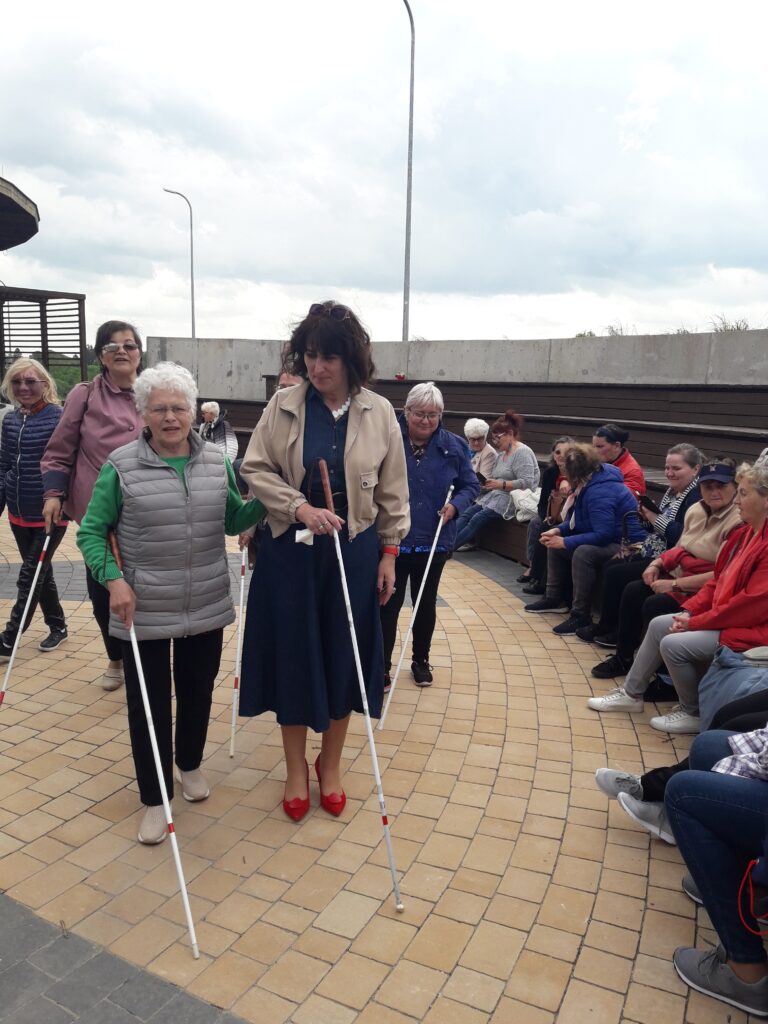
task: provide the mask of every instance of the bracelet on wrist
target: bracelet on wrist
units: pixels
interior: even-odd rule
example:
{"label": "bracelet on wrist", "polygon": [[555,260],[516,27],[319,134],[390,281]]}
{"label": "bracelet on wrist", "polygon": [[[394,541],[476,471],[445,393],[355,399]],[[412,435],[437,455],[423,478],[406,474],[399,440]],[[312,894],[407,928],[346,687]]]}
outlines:
{"label": "bracelet on wrist", "polygon": [[399,547],[393,546],[383,546],[382,551],[383,554],[391,555],[398,558],[399,552]]}

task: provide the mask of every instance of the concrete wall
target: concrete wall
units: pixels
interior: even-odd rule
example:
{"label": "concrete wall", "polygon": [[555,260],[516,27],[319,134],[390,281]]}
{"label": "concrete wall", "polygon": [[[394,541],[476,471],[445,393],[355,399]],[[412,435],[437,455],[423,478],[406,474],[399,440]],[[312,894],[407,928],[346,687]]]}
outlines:
{"label": "concrete wall", "polygon": [[[477,381],[547,383],[597,383],[751,385],[768,385],[768,330],[713,334],[663,335],[523,340],[418,341],[405,346],[400,342],[375,342],[374,357],[380,378],[390,378],[403,371],[413,380]],[[148,338],[148,363],[168,358],[186,366],[196,375],[202,395],[226,399],[258,399],[266,397],[263,375],[277,373],[281,342],[269,340]]]}

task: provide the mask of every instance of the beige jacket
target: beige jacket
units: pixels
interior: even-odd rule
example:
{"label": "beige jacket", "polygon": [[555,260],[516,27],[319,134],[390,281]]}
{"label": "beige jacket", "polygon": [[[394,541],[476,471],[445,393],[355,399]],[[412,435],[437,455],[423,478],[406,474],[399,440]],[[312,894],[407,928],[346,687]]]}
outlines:
{"label": "beige jacket", "polygon": [[[375,523],[381,544],[398,545],[410,528],[409,492],[402,435],[392,406],[385,398],[365,389],[351,399],[344,457],[348,505],[347,523],[350,539]],[[274,393],[251,437],[240,471],[251,491],[267,508],[267,521],[274,536],[282,535],[296,520],[296,509],[307,500],[299,488],[304,478],[303,447],[306,396],[309,385],[304,383]]]}

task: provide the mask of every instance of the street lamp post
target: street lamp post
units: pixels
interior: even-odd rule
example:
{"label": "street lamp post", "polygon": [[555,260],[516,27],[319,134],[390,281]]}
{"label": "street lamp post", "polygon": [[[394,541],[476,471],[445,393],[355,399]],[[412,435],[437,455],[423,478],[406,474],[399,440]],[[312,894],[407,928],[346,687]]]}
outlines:
{"label": "street lamp post", "polygon": [[184,199],[188,206],[189,210],[190,253],[190,283],[191,305],[191,336],[194,341],[196,339],[195,320],[194,268],[193,224],[193,213],[192,206],[188,197],[179,191],[163,188],[165,192],[179,196]]}
{"label": "street lamp post", "polygon": [[402,342],[407,343],[409,339],[410,267],[411,230],[412,176],[414,90],[415,48],[415,27],[411,8],[408,0],[403,0],[409,17],[411,34],[410,78],[409,116],[407,171],[405,245]]}

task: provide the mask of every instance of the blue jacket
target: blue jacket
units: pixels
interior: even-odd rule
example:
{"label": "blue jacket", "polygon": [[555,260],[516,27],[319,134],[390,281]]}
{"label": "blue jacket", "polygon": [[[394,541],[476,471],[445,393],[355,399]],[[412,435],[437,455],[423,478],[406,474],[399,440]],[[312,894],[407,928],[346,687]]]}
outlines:
{"label": "blue jacket", "polygon": [[[620,542],[622,537],[622,519],[628,512],[637,512],[637,499],[626,486],[621,471],[612,465],[601,465],[577,497],[573,508],[568,511],[565,522],[558,527],[565,538],[566,549],[573,550],[583,544],[599,546]],[[629,542],[633,543],[644,540],[647,532],[639,524],[638,517],[633,515],[627,521]],[[575,516],[575,524],[572,530],[569,524]]]}
{"label": "blue jacket", "polygon": [[417,464],[410,445],[405,418],[401,416],[400,421],[406,458],[410,499],[411,529],[401,543],[401,548],[422,548],[429,552],[438,526],[438,510],[443,507],[450,484],[455,485],[451,503],[456,509],[456,516],[441,529],[438,548],[453,551],[456,535],[456,519],[473,501],[480,491],[480,486],[471,464],[467,442],[439,426],[430,439],[425,457]]}
{"label": "blue jacket", "polygon": [[30,521],[42,521],[43,491],[40,462],[48,442],[62,414],[62,409],[59,405],[46,404],[39,412],[25,413],[18,409],[8,412],[3,419],[0,441],[0,514],[7,504],[9,512],[15,516]]}

